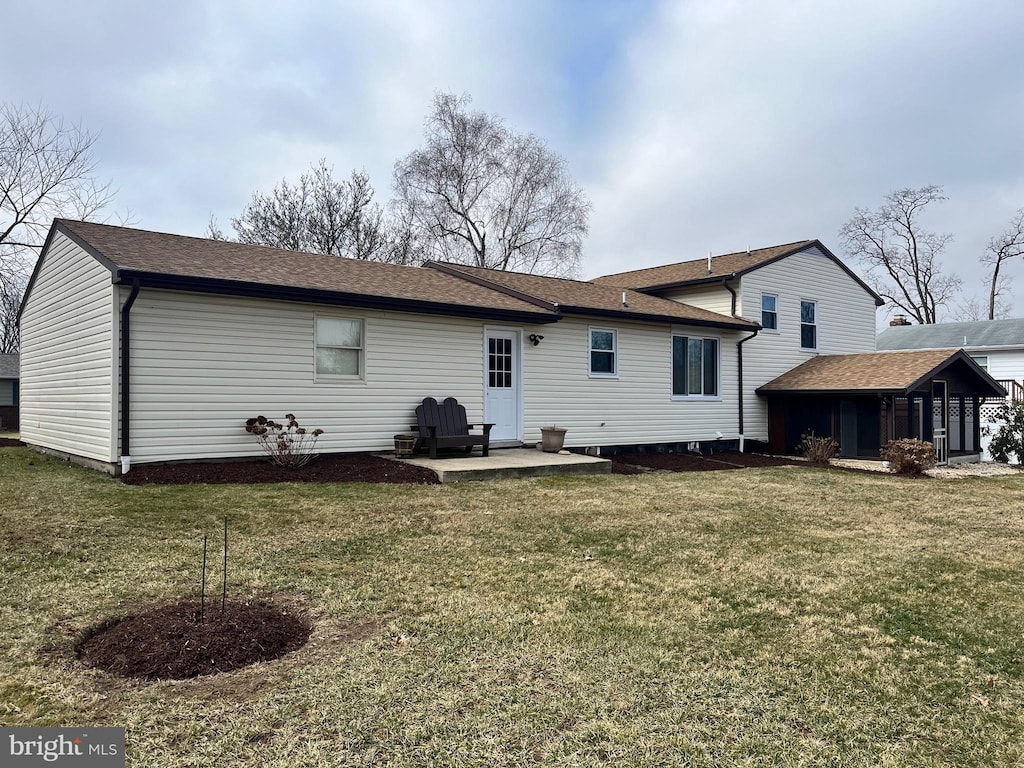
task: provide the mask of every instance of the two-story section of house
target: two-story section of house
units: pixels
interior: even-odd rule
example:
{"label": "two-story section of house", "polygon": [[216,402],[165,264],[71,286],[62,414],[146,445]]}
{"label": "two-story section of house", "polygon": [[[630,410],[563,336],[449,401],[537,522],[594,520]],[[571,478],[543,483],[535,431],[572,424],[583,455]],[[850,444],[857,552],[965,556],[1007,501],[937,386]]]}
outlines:
{"label": "two-story section of house", "polygon": [[759,322],[762,328],[755,337],[741,341],[737,351],[742,362],[743,425],[746,440],[768,442],[768,407],[754,390],[815,356],[871,352],[875,350],[875,314],[884,301],[817,239],[704,258],[596,278],[595,282],[628,288],[724,314]]}

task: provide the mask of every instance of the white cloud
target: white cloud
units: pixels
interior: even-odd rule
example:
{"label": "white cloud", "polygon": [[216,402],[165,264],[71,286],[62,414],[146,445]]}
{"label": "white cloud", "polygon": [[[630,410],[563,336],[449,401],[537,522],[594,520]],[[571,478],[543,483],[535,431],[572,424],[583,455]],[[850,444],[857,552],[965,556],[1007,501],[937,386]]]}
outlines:
{"label": "white cloud", "polygon": [[1024,82],[1019,78],[1024,6],[1005,0],[971,4],[909,0],[890,2],[687,0],[636,3],[528,0],[522,3],[464,0],[271,4],[242,1],[141,4],[119,0],[16,5],[5,19],[24,33],[5,41],[5,56],[23,65],[0,71],[0,87],[8,99],[40,102],[102,134],[97,150],[100,170],[120,188],[120,202],[134,210],[141,226],[198,234],[212,211],[223,220],[238,211],[255,188],[266,189],[324,157],[343,175],[353,168],[367,169],[381,199],[388,198],[392,162],[421,143],[423,119],[435,90],[471,93],[475,108],[499,114],[518,130],[535,132],[562,154],[595,203],[583,266],[588,275],[815,236],[837,249],[836,231],[856,205],[874,207],[891,188],[943,183],[951,199],[935,215],[936,228],[956,233],[949,259],[980,288],[974,258],[1024,201]]}

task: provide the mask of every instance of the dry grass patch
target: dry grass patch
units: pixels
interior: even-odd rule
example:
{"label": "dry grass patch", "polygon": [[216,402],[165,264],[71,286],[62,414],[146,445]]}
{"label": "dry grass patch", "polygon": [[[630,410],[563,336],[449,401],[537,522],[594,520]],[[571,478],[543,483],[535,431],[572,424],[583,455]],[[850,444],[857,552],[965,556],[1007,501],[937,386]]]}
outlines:
{"label": "dry grass patch", "polygon": [[[8,502],[0,516],[0,711],[8,724],[92,723],[127,726],[130,759],[145,766],[492,765],[1012,765],[1022,762],[1022,675],[1024,480],[1015,476],[939,483],[803,467],[692,474],[559,478],[426,487],[335,485],[132,487],[16,449],[0,449],[0,492]],[[66,636],[107,616],[121,599],[154,603],[194,591],[202,532],[215,531],[224,513],[232,520],[232,591],[240,597],[285,592],[308,605],[316,627],[308,647],[279,660],[215,678],[144,684],[86,669],[58,650]]]}

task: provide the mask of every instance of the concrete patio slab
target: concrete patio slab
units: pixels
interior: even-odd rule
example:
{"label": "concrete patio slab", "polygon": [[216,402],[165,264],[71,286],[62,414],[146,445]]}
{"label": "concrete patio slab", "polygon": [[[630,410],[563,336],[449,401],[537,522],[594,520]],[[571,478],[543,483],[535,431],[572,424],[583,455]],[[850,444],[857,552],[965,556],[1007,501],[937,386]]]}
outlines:
{"label": "concrete patio slab", "polygon": [[611,470],[611,461],[597,457],[578,454],[563,455],[542,452],[535,449],[516,448],[512,449],[492,449],[488,458],[475,453],[470,455],[452,454],[443,458],[432,459],[425,457],[393,459],[430,469],[437,473],[442,483],[448,483],[475,480],[505,479],[557,475],[580,475],[609,474]]}

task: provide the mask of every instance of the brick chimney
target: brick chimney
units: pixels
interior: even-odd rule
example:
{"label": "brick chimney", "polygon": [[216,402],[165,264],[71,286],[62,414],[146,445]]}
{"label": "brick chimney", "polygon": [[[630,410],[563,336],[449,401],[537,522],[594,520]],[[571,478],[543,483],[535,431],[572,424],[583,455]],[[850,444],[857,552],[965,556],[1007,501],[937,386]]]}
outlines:
{"label": "brick chimney", "polygon": [[897,314],[889,323],[890,327],[906,326],[910,326],[912,324],[903,314]]}

